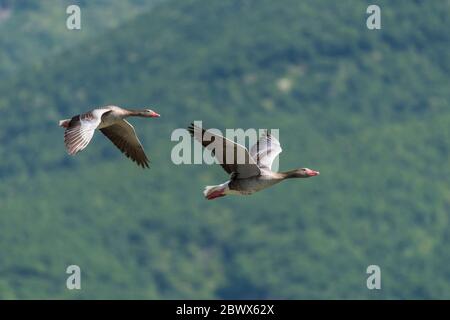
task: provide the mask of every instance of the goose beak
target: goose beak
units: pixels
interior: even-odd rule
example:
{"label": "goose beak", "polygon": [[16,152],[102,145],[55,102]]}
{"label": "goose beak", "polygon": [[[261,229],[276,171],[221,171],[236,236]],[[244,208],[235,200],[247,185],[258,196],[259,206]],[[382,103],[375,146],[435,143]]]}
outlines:
{"label": "goose beak", "polygon": [[160,114],[156,113],[157,112],[152,112],[150,115],[150,117],[160,117]]}
{"label": "goose beak", "polygon": [[307,173],[307,175],[311,177],[311,176],[315,176],[320,175],[320,172],[319,171],[309,170],[305,173]]}

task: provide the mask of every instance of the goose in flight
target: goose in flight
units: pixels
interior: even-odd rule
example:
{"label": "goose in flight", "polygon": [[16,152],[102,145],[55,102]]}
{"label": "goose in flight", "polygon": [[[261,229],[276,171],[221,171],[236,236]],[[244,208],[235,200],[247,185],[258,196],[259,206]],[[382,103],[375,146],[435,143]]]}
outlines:
{"label": "goose in flight", "polygon": [[307,178],[319,175],[320,171],[315,171],[308,168],[297,169],[285,172],[275,172],[271,169],[273,161],[282,151],[279,141],[267,131],[260,137],[256,144],[251,147],[250,151],[243,146],[212,132],[192,124],[188,129],[189,133],[207,149],[211,151],[222,167],[230,176],[230,180],[219,185],[211,186],[207,186],[203,192],[206,199],[210,200],[227,195],[249,195],[258,191],[262,190],[289,178]]}
{"label": "goose in flight", "polygon": [[92,138],[96,129],[100,130],[106,137],[110,139],[117,148],[129,158],[143,168],[149,167],[149,161],[139,140],[133,127],[125,118],[130,117],[144,117],[148,118],[159,117],[159,114],[149,109],[137,110],[129,110],[116,106],[105,106],[73,117],[70,119],[66,119],[59,121],[59,126],[65,128],[64,140],[67,151],[69,155],[74,155],[84,149],[88,145]]}

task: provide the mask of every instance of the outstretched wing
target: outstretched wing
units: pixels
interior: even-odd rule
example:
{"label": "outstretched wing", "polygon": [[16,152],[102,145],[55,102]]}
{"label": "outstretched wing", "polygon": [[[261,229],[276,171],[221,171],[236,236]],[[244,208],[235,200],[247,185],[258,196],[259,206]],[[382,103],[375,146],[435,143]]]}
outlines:
{"label": "outstretched wing", "polygon": [[266,131],[260,138],[257,143],[252,146],[250,150],[250,154],[256,161],[260,168],[272,170],[271,169],[274,159],[283,151],[279,142],[276,138]]}
{"label": "outstretched wing", "polygon": [[82,150],[88,145],[92,138],[94,134],[95,130],[99,125],[101,123],[101,119],[104,114],[111,111],[108,109],[95,109],[80,115],[74,116],[69,122],[64,134],[64,140],[67,151],[70,155],[74,155]]}
{"label": "outstretched wing", "polygon": [[230,140],[218,134],[216,134],[192,124],[188,129],[188,130],[193,137],[198,141],[201,142],[204,147],[211,151],[225,171],[229,174],[235,173],[235,179],[243,179],[260,175],[261,172],[258,166],[245,147]]}
{"label": "outstretched wing", "polygon": [[121,120],[113,125],[100,129],[103,134],[113,142],[113,144],[129,158],[143,168],[149,168],[149,161],[133,127],[130,123],[125,120]]}

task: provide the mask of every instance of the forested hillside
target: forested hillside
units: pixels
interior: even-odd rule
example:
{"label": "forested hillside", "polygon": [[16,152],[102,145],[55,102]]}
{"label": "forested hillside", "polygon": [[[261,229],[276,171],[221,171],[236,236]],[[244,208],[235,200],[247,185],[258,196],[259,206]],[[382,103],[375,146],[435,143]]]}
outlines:
{"label": "forested hillside", "polygon": [[[48,64],[52,56],[65,50],[76,47],[81,41],[94,38],[114,28],[131,19],[143,11],[148,11],[155,3],[159,3],[165,0],[134,0],[120,1],[98,0],[93,1],[81,0],[0,0],[0,45],[2,49],[0,53],[0,77],[6,77],[31,64]],[[82,10],[82,19],[81,30],[70,31],[65,27],[67,18],[66,9],[70,5],[78,5]]]}
{"label": "forested hillside", "polygon": [[[173,298],[244,298],[337,299],[450,298],[449,250],[450,160],[449,22],[450,4],[444,1],[378,1],[382,9],[382,30],[372,32],[365,27],[367,1],[171,0],[162,2],[114,29],[88,36],[67,50],[27,61],[28,67],[11,66],[17,47],[29,52],[36,46],[9,30],[7,43],[0,41],[12,54],[10,60],[0,60],[0,70],[18,70],[0,82],[0,298],[131,298],[150,299]],[[203,120],[205,126],[220,128],[279,128],[283,152],[280,159],[281,170],[307,166],[321,171],[320,177],[301,181],[290,181],[249,197],[229,197],[205,202],[202,193],[204,185],[220,183],[228,179],[219,166],[171,164],[171,133],[175,128],[186,127],[192,120]],[[158,120],[138,119],[132,121],[151,160],[151,170],[143,171],[117,151],[101,134],[96,134],[89,147],[75,157],[69,157],[64,150],[62,129],[57,126],[59,120],[104,104],[116,104],[131,108],[150,107],[163,115]],[[82,269],[82,290],[76,292],[65,289],[66,266],[77,263]],[[382,291],[369,291],[366,286],[366,268],[373,263],[382,268]],[[58,39],[66,25],[58,23],[45,11],[32,11],[53,26],[45,35]],[[0,29],[0,39],[6,39],[5,30]]]}

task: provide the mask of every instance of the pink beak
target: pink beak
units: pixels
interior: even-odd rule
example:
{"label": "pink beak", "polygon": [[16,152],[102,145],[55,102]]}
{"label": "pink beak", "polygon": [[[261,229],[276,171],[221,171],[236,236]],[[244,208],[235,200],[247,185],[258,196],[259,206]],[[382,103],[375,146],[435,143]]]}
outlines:
{"label": "pink beak", "polygon": [[319,171],[309,170],[305,172],[308,174],[306,175],[311,176],[315,176],[320,175],[320,172]]}
{"label": "pink beak", "polygon": [[150,115],[150,117],[160,117],[160,114],[156,113],[157,112],[152,112]]}

